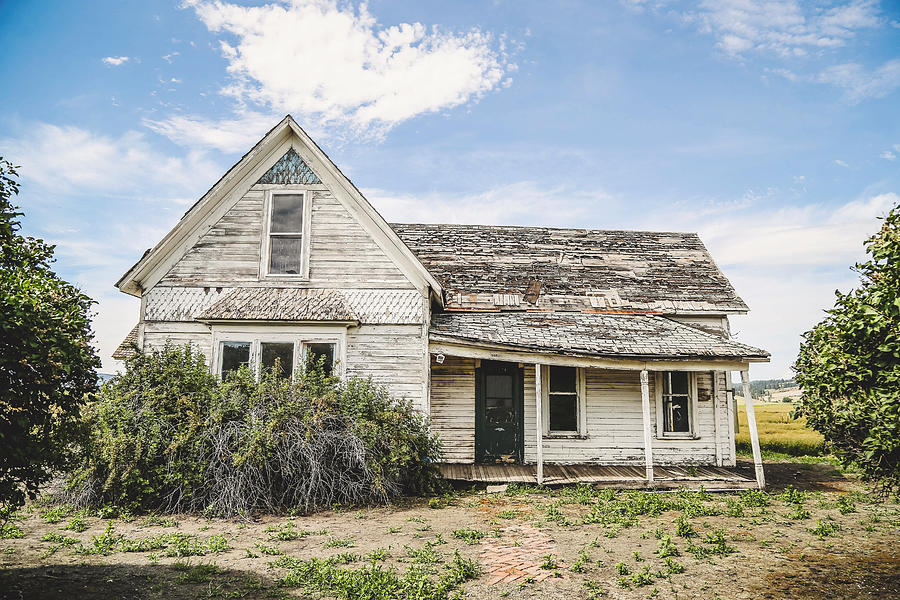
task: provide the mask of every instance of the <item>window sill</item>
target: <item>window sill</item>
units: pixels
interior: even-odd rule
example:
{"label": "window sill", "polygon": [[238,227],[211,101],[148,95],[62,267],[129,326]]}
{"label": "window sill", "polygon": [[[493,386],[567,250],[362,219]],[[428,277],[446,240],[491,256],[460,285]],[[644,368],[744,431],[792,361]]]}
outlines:
{"label": "window sill", "polygon": [[688,441],[699,440],[700,436],[691,434],[679,435],[670,435],[656,436],[655,435],[655,439],[661,441]]}
{"label": "window sill", "polygon": [[543,435],[543,439],[586,439],[589,437],[584,434],[580,434],[576,432],[570,433],[549,433],[545,432]]}

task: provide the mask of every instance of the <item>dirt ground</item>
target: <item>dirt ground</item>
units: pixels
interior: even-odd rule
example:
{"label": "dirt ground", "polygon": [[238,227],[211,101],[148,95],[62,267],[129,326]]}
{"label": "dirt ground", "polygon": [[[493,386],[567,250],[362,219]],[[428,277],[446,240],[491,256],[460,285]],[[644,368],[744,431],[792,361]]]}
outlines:
{"label": "dirt ground", "polygon": [[[855,479],[823,464],[769,463],[767,467],[769,505],[759,506],[736,493],[715,493],[658,514],[635,514],[632,524],[591,522],[597,505],[621,500],[623,515],[641,504],[638,492],[609,497],[563,490],[496,493],[466,490],[441,501],[411,500],[396,507],[327,511],[308,516],[266,516],[247,522],[182,515],[155,519],[146,515],[107,518],[82,516],[86,530],[64,529],[80,516],[63,508],[37,504],[27,508],[16,523],[24,537],[0,540],[0,599],[272,598],[330,597],[310,589],[279,584],[287,570],[271,565],[284,554],[301,560],[333,558],[344,569],[360,569],[375,562],[400,573],[425,564],[438,578],[455,552],[480,564],[480,575],[458,588],[465,598],[737,598],[893,599],[900,597],[900,505],[875,501]],[[207,550],[204,555],[174,556],[173,547],[124,552],[122,544],[108,547],[109,554],[84,554],[84,549],[103,548],[103,539],[147,540],[178,532]],[[799,506],[781,492],[789,485],[807,492]],[[677,555],[659,556],[667,535]],[[678,535],[686,522],[696,533],[692,536]],[[706,540],[722,529],[718,545]]]}

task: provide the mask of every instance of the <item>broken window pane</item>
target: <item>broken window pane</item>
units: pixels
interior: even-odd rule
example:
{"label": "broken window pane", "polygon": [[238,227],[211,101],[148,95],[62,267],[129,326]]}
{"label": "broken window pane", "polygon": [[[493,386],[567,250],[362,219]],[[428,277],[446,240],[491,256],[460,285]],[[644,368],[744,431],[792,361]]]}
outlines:
{"label": "broken window pane", "polygon": [[552,432],[576,432],[578,428],[577,368],[573,367],[559,366],[549,366],[549,391],[548,395],[549,411],[549,420],[548,429]]}
{"label": "broken window pane", "polygon": [[690,409],[689,376],[687,372],[666,372],[662,374],[663,380],[662,400],[663,414],[663,430],[667,433],[687,433],[691,432],[690,423]]}

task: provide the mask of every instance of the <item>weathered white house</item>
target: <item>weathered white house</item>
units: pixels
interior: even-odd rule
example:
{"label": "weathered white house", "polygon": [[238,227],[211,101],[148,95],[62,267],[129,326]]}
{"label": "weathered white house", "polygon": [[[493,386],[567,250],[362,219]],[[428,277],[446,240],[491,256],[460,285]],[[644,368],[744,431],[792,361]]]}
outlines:
{"label": "weathered white house", "polygon": [[[455,225],[388,224],[289,115],[267,134],[202,197],[155,247],[147,252],[116,284],[121,291],[141,298],[140,320],[115,356],[187,341],[203,351],[216,374],[248,364],[254,369],[298,364],[310,353],[320,356],[343,376],[370,378],[421,407],[442,439],[447,465],[518,464],[542,481],[544,465],[640,466],[640,478],[657,482],[682,468],[735,466],[735,415],[730,372],[740,371],[746,386],[749,363],[768,360],[768,352],[730,340],[728,317],[748,310],[695,234],[684,233]],[[764,484],[751,401],[747,406],[759,486]]]}

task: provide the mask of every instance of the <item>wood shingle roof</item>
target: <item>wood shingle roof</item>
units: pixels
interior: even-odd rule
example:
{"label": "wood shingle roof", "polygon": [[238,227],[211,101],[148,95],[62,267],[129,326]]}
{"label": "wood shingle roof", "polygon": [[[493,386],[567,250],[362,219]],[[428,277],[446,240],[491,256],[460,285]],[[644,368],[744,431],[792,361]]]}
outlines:
{"label": "wood shingle roof", "polygon": [[765,359],[770,355],[766,351],[718,336],[658,315],[579,313],[480,312],[449,311],[433,314],[429,338],[435,341],[471,342],[554,353],[600,357],[646,359]]}
{"label": "wood shingle roof", "polygon": [[718,267],[697,235],[688,233],[437,224],[390,224],[400,237],[445,289],[448,308],[496,308],[528,302],[527,291],[535,292],[535,282],[540,282],[538,300],[528,307],[562,310],[628,309],[652,312],[746,312],[747,307]]}

